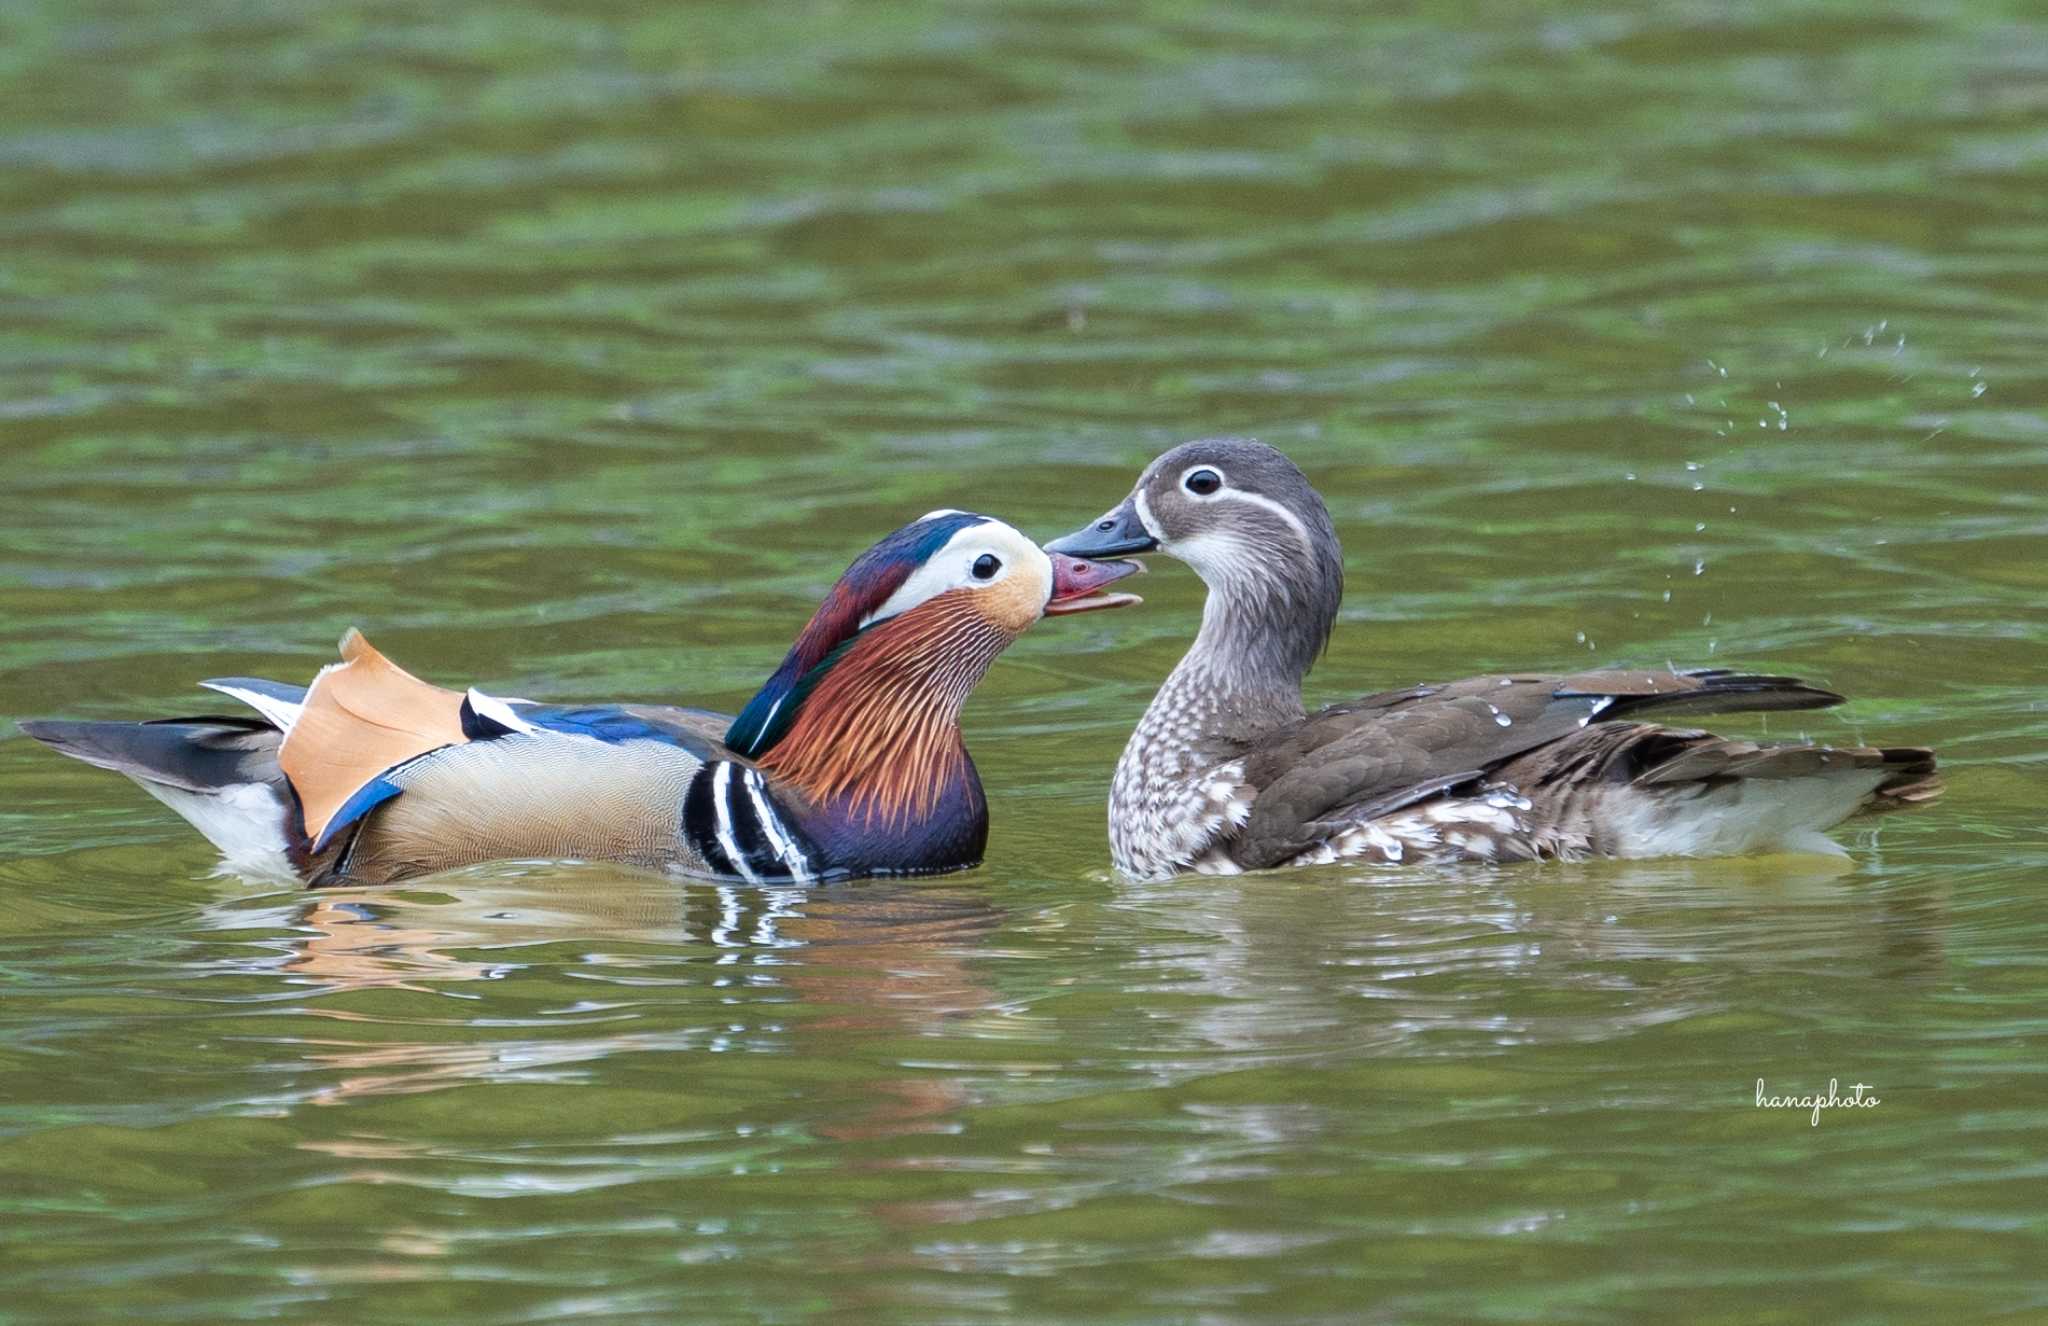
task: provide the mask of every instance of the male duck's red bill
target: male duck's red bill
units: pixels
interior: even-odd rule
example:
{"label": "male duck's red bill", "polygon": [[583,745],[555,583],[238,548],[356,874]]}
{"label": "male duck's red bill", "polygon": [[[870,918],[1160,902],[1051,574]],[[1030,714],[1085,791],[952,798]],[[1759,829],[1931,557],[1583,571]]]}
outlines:
{"label": "male duck's red bill", "polygon": [[1142,601],[1138,595],[1126,593],[1102,593],[1102,587],[1145,569],[1141,563],[1132,560],[1096,561],[1049,552],[1054,572],[1054,582],[1050,598],[1044,610],[1046,615],[1061,615],[1133,605]]}

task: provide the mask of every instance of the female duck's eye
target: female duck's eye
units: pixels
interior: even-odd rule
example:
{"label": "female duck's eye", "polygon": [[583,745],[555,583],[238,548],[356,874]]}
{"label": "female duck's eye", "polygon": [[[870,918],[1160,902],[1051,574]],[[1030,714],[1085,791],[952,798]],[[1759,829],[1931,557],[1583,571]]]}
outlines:
{"label": "female duck's eye", "polygon": [[991,554],[983,554],[976,560],[971,569],[974,577],[979,580],[989,580],[998,573],[1002,565],[1001,560]]}
{"label": "female duck's eye", "polygon": [[1222,477],[1216,472],[1209,469],[1198,469],[1187,475],[1184,482],[1186,488],[1194,494],[1204,496],[1212,494],[1222,486]]}

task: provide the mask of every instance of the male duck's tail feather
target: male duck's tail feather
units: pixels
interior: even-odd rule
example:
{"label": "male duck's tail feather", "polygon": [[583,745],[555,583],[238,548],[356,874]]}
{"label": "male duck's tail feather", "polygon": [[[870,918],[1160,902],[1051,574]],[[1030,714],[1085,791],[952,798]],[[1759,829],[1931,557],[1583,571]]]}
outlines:
{"label": "male duck's tail feather", "polygon": [[281,735],[275,727],[258,718],[204,716],[139,722],[111,721],[24,720],[18,725],[25,734],[73,758],[144,781],[195,792],[213,792],[230,785],[271,782],[281,777],[275,758]]}
{"label": "male duck's tail feather", "polygon": [[27,735],[72,758],[125,775],[186,819],[223,853],[225,868],[242,875],[296,877],[288,858],[296,813],[294,800],[276,760],[282,733],[260,718],[205,716],[137,722],[34,719],[18,724]]}

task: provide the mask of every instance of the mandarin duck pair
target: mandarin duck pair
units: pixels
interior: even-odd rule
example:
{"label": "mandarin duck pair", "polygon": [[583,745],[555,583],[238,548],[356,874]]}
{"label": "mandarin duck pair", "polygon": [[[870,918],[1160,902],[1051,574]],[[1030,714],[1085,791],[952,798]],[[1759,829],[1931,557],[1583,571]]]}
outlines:
{"label": "mandarin duck pair", "polygon": [[1714,712],[1821,709],[1843,698],[1792,678],[1721,670],[1503,674],[1412,686],[1306,711],[1300,684],[1331,636],[1342,595],[1342,551],[1322,498],[1284,454],[1247,438],[1193,441],[1158,457],[1111,512],[1042,549],[1003,521],[957,510],[931,512],[857,557],[738,716],[653,704],[554,705],[439,688],[396,667],[354,630],[308,688],[243,677],[204,682],[255,713],[140,722],[25,721],[23,731],[63,753],[130,777],[208,836],[236,874],[287,875],[314,885],[387,883],[497,859],[597,859],[759,884],[939,873],[978,865],[987,839],[988,806],[958,723],[964,701],[998,655],[1041,617],[1125,606],[1138,598],[1104,588],[1141,568],[1126,556],[1155,550],[1189,563],[1209,588],[1199,632],[1134,729],[1110,784],[1109,839],[1116,868],[1139,880],[1348,861],[1387,864],[1843,851],[1824,831],[1852,816],[1926,802],[1941,793],[1931,750],[1754,743],[1649,721]]}

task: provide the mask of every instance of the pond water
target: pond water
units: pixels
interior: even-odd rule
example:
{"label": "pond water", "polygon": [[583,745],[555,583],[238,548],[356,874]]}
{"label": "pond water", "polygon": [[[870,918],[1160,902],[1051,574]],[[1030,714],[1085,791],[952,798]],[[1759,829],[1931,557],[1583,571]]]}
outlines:
{"label": "pond water", "polygon": [[[967,715],[996,822],[985,867],[935,882],[738,891],[590,867],[496,867],[389,891],[297,892],[214,876],[206,844],[124,781],[0,737],[0,1316],[9,1321],[404,1321],[1907,1322],[2048,1314],[2048,843],[2048,25],[2024,3],[1442,4],[1365,16],[1343,5],[376,3],[29,1],[0,10],[0,716],[209,712],[198,677],[310,677],[351,623],[423,676],[539,697],[742,703],[851,555],[930,507],[987,508],[1046,538],[1102,510],[1157,449],[1202,433],[1250,432],[1294,454],[1327,495],[1346,544],[1350,596],[1314,696],[1512,667],[1726,663],[1810,676],[1854,697],[1846,708],[1726,728],[1942,748],[1947,800],[1845,835],[1851,867],[1804,859],[1291,874],[1131,886],[1108,873],[1102,802],[1122,739],[1194,628],[1201,588],[1184,568],[1155,562],[1140,610],[1046,622],[999,663]],[[1791,1095],[1867,1083],[1880,1105],[1821,1116],[1754,1106],[1757,1080]]]}

